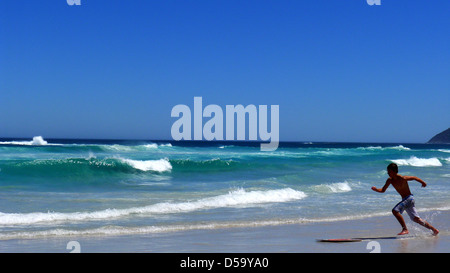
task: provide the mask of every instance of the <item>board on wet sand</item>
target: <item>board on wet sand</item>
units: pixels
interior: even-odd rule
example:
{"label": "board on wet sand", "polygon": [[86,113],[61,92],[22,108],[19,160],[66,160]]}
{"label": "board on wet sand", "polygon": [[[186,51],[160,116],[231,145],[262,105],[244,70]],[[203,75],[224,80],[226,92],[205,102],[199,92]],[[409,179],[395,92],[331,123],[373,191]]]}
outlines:
{"label": "board on wet sand", "polygon": [[371,240],[390,239],[399,239],[408,238],[411,236],[390,236],[388,237],[370,237],[352,238],[348,238],[328,239],[317,239],[317,242],[338,243],[353,242],[360,242],[366,240]]}
{"label": "board on wet sand", "polygon": [[352,242],[358,242],[362,241],[361,239],[351,238],[345,238],[341,239],[317,239],[317,242],[326,242],[335,243]]}

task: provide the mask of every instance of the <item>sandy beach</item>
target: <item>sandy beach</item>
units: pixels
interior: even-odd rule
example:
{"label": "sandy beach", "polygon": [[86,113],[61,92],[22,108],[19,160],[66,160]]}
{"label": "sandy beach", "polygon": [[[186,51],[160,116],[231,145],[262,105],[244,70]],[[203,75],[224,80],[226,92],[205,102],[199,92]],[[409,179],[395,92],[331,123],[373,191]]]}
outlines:
{"label": "sandy beach", "polygon": [[[72,249],[67,249],[69,241],[77,241],[80,245],[79,252],[86,253],[196,253],[368,253],[375,250],[369,242],[374,241],[379,244],[379,253],[450,253],[450,235],[448,224],[450,211],[431,211],[422,213],[425,219],[430,220],[440,230],[440,234],[434,237],[425,229],[407,219],[406,222],[410,230],[410,234],[401,239],[377,239],[373,237],[393,237],[400,231],[400,227],[393,216],[376,217],[360,220],[267,226],[205,230],[196,230],[151,234],[99,237],[90,236],[82,237],[74,237],[44,238],[17,240],[5,240],[0,243],[0,252],[36,252],[69,253]],[[350,238],[352,237],[363,237],[374,238],[359,242],[345,243],[322,243],[315,241],[319,239],[330,238]]]}

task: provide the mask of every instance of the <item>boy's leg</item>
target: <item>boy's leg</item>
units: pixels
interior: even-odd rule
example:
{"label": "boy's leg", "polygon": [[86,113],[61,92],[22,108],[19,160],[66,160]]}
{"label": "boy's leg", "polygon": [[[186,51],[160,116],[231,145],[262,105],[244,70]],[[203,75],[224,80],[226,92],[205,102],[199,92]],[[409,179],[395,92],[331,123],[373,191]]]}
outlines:
{"label": "boy's leg", "polygon": [[427,222],[419,217],[419,216],[414,206],[411,207],[407,209],[406,210],[411,219],[412,220],[417,223],[433,231],[433,235],[437,235],[439,232],[439,231]]}
{"label": "boy's leg", "polygon": [[439,230],[438,230],[431,225],[429,223],[418,217],[414,217],[413,220],[415,222],[433,231],[433,235],[436,236],[439,232]]}
{"label": "boy's leg", "polygon": [[402,227],[402,231],[397,235],[404,235],[409,233],[409,232],[406,226],[404,219],[401,214],[401,213],[394,209],[392,211],[393,214],[396,218]]}

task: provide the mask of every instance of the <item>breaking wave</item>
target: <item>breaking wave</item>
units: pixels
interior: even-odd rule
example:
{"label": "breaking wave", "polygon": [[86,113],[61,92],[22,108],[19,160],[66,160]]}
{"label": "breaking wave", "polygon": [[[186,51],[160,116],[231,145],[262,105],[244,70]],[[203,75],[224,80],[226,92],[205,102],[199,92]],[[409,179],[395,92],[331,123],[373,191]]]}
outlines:
{"label": "breaking wave", "polygon": [[144,171],[151,171],[162,172],[169,171],[172,169],[172,165],[170,163],[167,159],[153,160],[139,160],[125,159],[121,159],[119,160],[123,162],[138,170]]}
{"label": "breaking wave", "polygon": [[0,144],[5,145],[23,145],[32,146],[51,145],[61,145],[59,144],[50,144],[46,141],[44,140],[42,136],[36,136],[30,141],[1,141]]}
{"label": "breaking wave", "polygon": [[0,213],[0,225],[26,225],[40,223],[45,223],[54,224],[54,222],[82,221],[101,220],[125,217],[132,215],[136,216],[148,216],[156,214],[163,214],[184,213],[201,210],[227,207],[242,206],[253,206],[258,204],[284,202],[303,199],[308,196],[304,192],[294,190],[290,188],[262,191],[246,191],[243,189],[239,189],[231,191],[227,194],[204,198],[198,200],[181,202],[177,203],[165,202],[155,204],[141,207],[134,207],[126,209],[108,209],[90,212],[79,212],[65,213],[57,212],[9,213]]}
{"label": "breaking wave", "polygon": [[408,159],[400,159],[390,160],[400,166],[405,166],[424,167],[437,167],[442,166],[442,164],[438,158],[418,158],[414,156],[413,156]]}
{"label": "breaking wave", "polygon": [[18,176],[37,177],[35,176],[46,177],[67,177],[69,176],[86,178],[91,177],[95,177],[102,174],[108,175],[124,173],[151,172],[162,173],[172,171],[172,166],[168,159],[148,160],[137,160],[118,157],[100,159],[96,158],[94,154],[89,154],[89,157],[85,158],[42,159],[22,161],[20,160],[14,160],[2,166],[2,172],[6,174],[10,174]]}
{"label": "breaking wave", "polygon": [[335,193],[348,192],[352,190],[352,189],[348,182],[339,182],[337,183],[323,184],[312,186],[312,188],[316,191],[323,193]]}

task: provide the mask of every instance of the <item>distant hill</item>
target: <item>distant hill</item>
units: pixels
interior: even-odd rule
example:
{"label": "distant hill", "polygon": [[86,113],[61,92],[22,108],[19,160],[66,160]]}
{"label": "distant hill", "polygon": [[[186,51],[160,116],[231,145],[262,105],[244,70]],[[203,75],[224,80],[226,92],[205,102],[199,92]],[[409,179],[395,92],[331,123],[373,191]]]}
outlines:
{"label": "distant hill", "polygon": [[430,139],[427,143],[434,144],[450,144],[450,128],[448,128],[448,129],[436,135]]}

